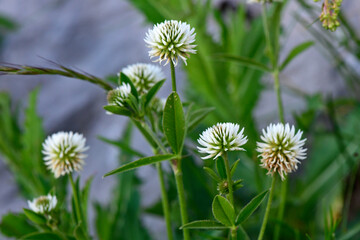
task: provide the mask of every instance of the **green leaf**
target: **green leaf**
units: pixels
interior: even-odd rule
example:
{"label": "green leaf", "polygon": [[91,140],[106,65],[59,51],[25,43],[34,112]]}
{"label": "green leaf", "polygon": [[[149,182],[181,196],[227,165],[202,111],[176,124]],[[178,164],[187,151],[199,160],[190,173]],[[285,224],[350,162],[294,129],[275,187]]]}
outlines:
{"label": "green leaf", "polygon": [[358,223],[354,225],[347,230],[343,235],[338,238],[339,240],[343,240],[354,239],[354,236],[360,232],[360,223]]}
{"label": "green leaf", "polygon": [[113,105],[107,105],[103,107],[105,110],[109,112],[117,115],[121,115],[130,117],[132,112],[127,109],[126,108]]}
{"label": "green leaf", "polygon": [[162,80],[160,81],[155,84],[154,85],[148,92],[146,95],[145,99],[145,103],[144,106],[146,107],[151,101],[158,91],[162,86],[164,84],[165,80]]}
{"label": "green leaf", "polygon": [[163,119],[163,123],[164,133],[167,139],[170,146],[175,154],[181,153],[183,145],[185,134],[185,121],[183,109],[182,104],[180,98],[176,92],[172,92],[167,99],[164,110]]}
{"label": "green leaf", "polygon": [[238,56],[227,54],[220,54],[215,56],[218,57],[221,59],[222,59],[238,63],[239,64],[247,67],[265,72],[271,72],[271,69],[265,65],[252,59],[240,56]]}
{"label": "green leaf", "polygon": [[226,171],[223,159],[221,158],[217,158],[216,161],[216,166],[218,173],[222,179],[227,179]]}
{"label": "green leaf", "polygon": [[236,170],[237,166],[240,161],[240,159],[236,160],[238,161],[235,161],[231,167],[230,173],[232,177],[233,176]]}
{"label": "green leaf", "polygon": [[74,233],[76,240],[88,240],[88,237],[87,239],[86,234],[83,228],[81,223],[75,228]]}
{"label": "green leaf", "polygon": [[241,179],[234,181],[233,186],[233,191],[235,191],[241,188],[242,186],[243,188],[243,183],[242,185],[243,180]]}
{"label": "green leaf", "polygon": [[212,205],[212,209],[215,219],[227,226],[229,227],[234,226],[235,218],[235,212],[233,207],[229,201],[225,198],[219,195],[216,195],[214,199]]}
{"label": "green leaf", "polygon": [[132,82],[129,78],[129,77],[122,73],[120,73],[119,80],[120,80],[120,84],[124,83],[128,83],[131,87],[131,92],[133,96],[137,99],[139,98],[138,93],[136,88]]}
{"label": "green leaf", "polygon": [[34,211],[27,209],[23,209],[24,212],[27,218],[33,222],[39,225],[45,225],[46,223],[46,218],[42,215],[34,212]]}
{"label": "green leaf", "polygon": [[[38,89],[36,89],[30,93],[28,101],[29,103],[28,107],[25,111],[24,132],[22,136],[22,141],[24,146],[22,162],[27,162],[27,166],[31,166],[33,173],[38,174],[45,171],[41,152],[42,148],[42,144],[45,138],[45,134],[42,125],[42,119],[38,116],[36,106],[37,101]],[[45,194],[47,190],[42,190],[45,192],[41,192],[42,188],[39,192]]]}
{"label": "green leaf", "polygon": [[285,59],[283,63],[281,64],[280,71],[284,69],[293,59],[306,50],[310,47],[314,45],[314,42],[312,41],[309,41],[302,43],[293,48]]}
{"label": "green leaf", "polygon": [[141,158],[144,157],[145,157],[145,155],[137,151],[130,146],[129,145],[127,142],[121,140],[117,141],[108,139],[100,136],[99,139],[107,143],[115,146],[119,148],[123,151],[131,155],[133,155]]}
{"label": "green leaf", "polygon": [[[15,22],[10,18],[5,16],[0,16],[0,29],[3,30],[16,30],[18,28],[18,24]],[[3,31],[1,31],[2,33],[3,35]]]}
{"label": "green leaf", "polygon": [[255,197],[240,211],[235,221],[236,225],[239,225],[245,221],[260,205],[264,199],[268,192],[268,190],[266,190]]}
{"label": "green leaf", "polygon": [[63,240],[63,238],[57,234],[48,232],[43,232],[45,233],[32,233],[25,236],[20,239],[22,240],[55,240]]}
{"label": "green leaf", "polygon": [[1,220],[0,226],[0,230],[3,235],[9,237],[14,237],[19,240],[22,236],[38,231],[35,227],[31,225],[24,214],[16,214],[10,213],[8,214],[3,216]]}
{"label": "green leaf", "polygon": [[210,220],[197,220],[199,221],[194,221],[186,224],[180,227],[180,229],[227,229],[228,227],[218,222]]}
{"label": "green leaf", "polygon": [[208,176],[209,174],[211,178],[212,177],[216,182],[220,182],[221,180],[221,178],[210,168],[206,167],[202,168],[208,173]]}
{"label": "green leaf", "polygon": [[81,192],[81,196],[80,201],[81,201],[82,209],[85,221],[87,218],[88,220],[87,216],[88,202],[91,186],[92,182],[94,178],[94,176],[90,176],[87,180],[84,187]]}
{"label": "green leaf", "polygon": [[120,167],[116,169],[105,174],[104,177],[106,177],[115,174],[124,172],[143,166],[151,164],[162,161],[173,159],[178,157],[177,155],[171,154],[167,154],[163,155],[160,155],[149,157],[142,158],[138,160],[131,162]]}
{"label": "green leaf", "polygon": [[211,107],[207,108],[203,108],[196,110],[191,113],[190,113],[187,125],[188,131],[190,131],[194,129],[207,115],[213,111],[214,111],[215,108]]}

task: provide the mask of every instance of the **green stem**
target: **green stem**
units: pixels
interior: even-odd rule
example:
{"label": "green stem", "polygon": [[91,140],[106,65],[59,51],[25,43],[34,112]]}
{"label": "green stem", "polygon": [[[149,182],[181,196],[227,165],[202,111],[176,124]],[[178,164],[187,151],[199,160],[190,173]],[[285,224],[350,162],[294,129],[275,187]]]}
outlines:
{"label": "green stem", "polygon": [[266,209],[262,225],[258,238],[258,240],[262,240],[264,235],[268,219],[271,207],[271,205],[273,197],[275,184],[276,180],[276,176],[274,175],[272,178],[272,182],[270,192]]}
{"label": "green stem", "polygon": [[274,54],[271,41],[269,28],[268,23],[267,14],[266,3],[262,4],[262,19],[263,23],[264,31],[266,42],[268,54],[270,59],[273,66],[273,67],[276,65],[275,61]]}
{"label": "green stem", "polygon": [[282,124],[283,122],[284,124],[284,115],[283,104],[281,95],[281,91],[279,77],[279,72],[277,68],[273,73],[274,81],[274,88],[277,98],[278,110],[279,114],[279,118]]}
{"label": "green stem", "polygon": [[[281,96],[281,92],[279,78],[279,71],[276,69],[273,74],[274,80],[274,88],[276,93],[278,106],[279,116],[280,121],[284,124],[284,115],[283,104]],[[279,222],[282,222],[284,215],[285,208],[287,195],[288,181],[286,178],[285,180],[283,180],[281,184],[280,199],[280,204],[279,206],[277,218]],[[278,240],[280,235],[281,225],[282,224],[278,224],[275,226],[274,235],[274,240]]]}
{"label": "green stem", "polygon": [[[285,209],[287,192],[288,182],[287,178],[283,180],[281,184],[280,197],[280,203],[278,211],[277,219],[280,221],[282,221],[284,214]],[[277,224],[274,231],[274,240],[275,240],[279,239],[280,235],[281,224]]]}
{"label": "green stem", "polygon": [[232,240],[237,240],[237,229],[238,228],[234,227],[232,228],[231,229],[231,236]]}
{"label": "green stem", "polygon": [[69,177],[71,184],[73,192],[74,201],[75,205],[75,209],[77,217],[78,217],[78,221],[79,221],[82,227],[84,227],[85,222],[83,221],[83,217],[80,204],[79,195],[75,186],[75,184],[73,180],[72,174],[70,173],[69,172]]}
{"label": "green stem", "polygon": [[[174,172],[176,183],[179,201],[181,216],[182,221],[182,225],[184,225],[188,223],[188,219],[185,195],[184,187],[183,182],[183,178],[181,166],[181,159],[174,159],[172,163],[172,167]],[[184,240],[190,240],[190,236],[189,229],[183,229],[183,234]]]}
{"label": "green stem", "polygon": [[159,180],[160,182],[161,194],[162,204],[164,215],[166,225],[168,240],[173,240],[173,235],[171,225],[170,210],[169,203],[168,199],[165,185],[164,176],[161,164],[159,161],[157,164],[156,162],[156,166],[158,173]]}
{"label": "green stem", "polygon": [[228,198],[231,204],[234,206],[233,188],[233,186],[231,176],[230,168],[228,158],[228,156],[226,152],[224,152],[223,157],[224,162],[226,170],[227,179],[229,192],[228,194]]}
{"label": "green stem", "polygon": [[[233,191],[233,185],[230,168],[228,157],[228,156],[227,152],[224,152],[223,155],[223,159],[225,164],[227,179],[228,187],[229,191],[228,198],[233,207],[235,208],[234,202]],[[233,240],[236,240],[237,238],[237,233],[236,228],[232,228],[234,229],[231,229],[231,236]]]}
{"label": "green stem", "polygon": [[174,63],[173,64],[172,60],[170,60],[171,73],[172,85],[172,91],[176,92],[177,91],[176,84],[175,68]]}
{"label": "green stem", "polygon": [[[157,163],[156,165],[160,183],[161,193],[161,198],[163,209],[166,226],[167,230],[168,240],[172,240],[173,238],[173,234],[171,226],[170,212],[169,203],[166,190],[163,171],[161,165],[161,163]],[[144,122],[140,122],[136,120],[133,119],[133,121],[143,135],[148,141],[151,146],[152,142],[159,148],[162,153],[167,153],[166,149],[156,135],[148,125]],[[154,147],[154,153],[156,154],[157,151]]]}
{"label": "green stem", "polygon": [[357,166],[355,165],[352,170],[351,173],[348,188],[345,198],[345,202],[343,210],[343,220],[341,228],[341,230],[344,234],[346,232],[347,228],[348,215],[350,207],[354,186],[356,179],[357,174],[359,169],[359,164],[357,164]]}

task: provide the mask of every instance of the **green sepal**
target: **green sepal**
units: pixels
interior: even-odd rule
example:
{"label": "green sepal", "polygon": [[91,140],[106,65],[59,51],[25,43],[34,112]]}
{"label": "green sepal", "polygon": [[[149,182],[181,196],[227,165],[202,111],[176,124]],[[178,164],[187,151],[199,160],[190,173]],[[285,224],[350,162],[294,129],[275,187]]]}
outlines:
{"label": "green sepal", "polygon": [[113,105],[107,105],[103,107],[105,110],[109,112],[117,115],[121,115],[130,117],[132,115],[131,111],[130,111],[126,108]]}

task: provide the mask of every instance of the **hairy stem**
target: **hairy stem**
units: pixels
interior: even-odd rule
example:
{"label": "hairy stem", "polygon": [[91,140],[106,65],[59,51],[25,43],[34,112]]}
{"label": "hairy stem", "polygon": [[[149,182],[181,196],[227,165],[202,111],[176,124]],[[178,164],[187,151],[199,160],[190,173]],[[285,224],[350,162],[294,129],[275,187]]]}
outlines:
{"label": "hairy stem", "polygon": [[228,156],[226,152],[224,152],[223,157],[224,162],[226,170],[227,179],[229,192],[228,194],[228,198],[231,204],[234,206],[233,188],[233,186],[231,176],[230,168],[228,158]]}
{"label": "hairy stem", "polygon": [[173,234],[171,226],[170,210],[168,198],[165,185],[163,170],[160,162],[159,161],[156,165],[157,170],[160,183],[161,192],[161,196],[162,204],[164,215],[166,225],[168,240],[173,240]]}
{"label": "hairy stem", "polygon": [[272,182],[270,192],[266,209],[262,225],[258,238],[258,240],[262,240],[263,239],[266,228],[267,223],[271,207],[271,205],[273,197],[275,184],[276,180],[276,176],[273,176],[272,178]]}
{"label": "hairy stem", "polygon": [[177,91],[176,82],[175,69],[174,62],[173,64],[172,60],[170,60],[171,73],[172,85],[172,91],[176,92]]}
{"label": "hairy stem", "polygon": [[[188,224],[188,219],[186,203],[184,187],[183,182],[183,176],[181,166],[181,159],[174,159],[172,163],[172,167],[174,172],[176,183],[179,201],[182,224],[184,226],[187,222]],[[189,229],[183,229],[183,234],[184,240],[190,240],[190,236]]]}
{"label": "hairy stem", "polygon": [[[224,162],[225,164],[227,179],[228,186],[229,192],[229,194],[227,195],[230,202],[234,208],[235,209],[234,203],[233,190],[233,185],[230,168],[228,157],[228,156],[227,152],[224,152],[223,157]],[[231,236],[233,240],[236,240],[237,238],[237,233],[236,229],[237,228],[229,230],[231,231]]]}

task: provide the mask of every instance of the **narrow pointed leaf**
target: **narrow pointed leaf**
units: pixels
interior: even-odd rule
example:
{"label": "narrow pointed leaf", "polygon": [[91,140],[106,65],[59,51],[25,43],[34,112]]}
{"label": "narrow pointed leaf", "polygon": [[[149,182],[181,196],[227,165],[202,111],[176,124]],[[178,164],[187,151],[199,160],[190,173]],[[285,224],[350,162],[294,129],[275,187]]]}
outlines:
{"label": "narrow pointed leaf", "polygon": [[308,41],[303,43],[302,43],[293,48],[286,58],[285,59],[283,63],[281,64],[280,71],[284,69],[293,59],[306,50],[310,47],[314,45],[314,42],[310,41]]}
{"label": "narrow pointed leaf", "polygon": [[46,224],[46,218],[42,215],[28,209],[23,209],[24,212],[27,218],[33,222],[37,224],[42,225]]}
{"label": "narrow pointed leaf", "polygon": [[112,140],[102,137],[97,137],[101,140],[107,143],[115,146],[119,148],[123,151],[127,153],[141,158],[145,157],[145,155],[134,149],[130,146],[129,146],[127,142],[120,140],[121,141]]}
{"label": "narrow pointed leaf", "polygon": [[158,162],[172,159],[177,158],[177,155],[170,154],[166,154],[164,155],[160,155],[149,157],[142,158],[138,160],[131,162],[120,167],[116,169],[105,174],[104,177],[106,177],[115,174],[124,172],[143,166],[151,164]]}
{"label": "narrow pointed leaf", "polygon": [[219,195],[216,195],[214,199],[212,205],[212,209],[215,219],[227,226],[230,227],[234,225],[235,219],[235,212],[233,207],[229,201],[225,198]]}
{"label": "narrow pointed leaf", "polygon": [[196,110],[191,113],[190,113],[188,125],[188,131],[190,131],[196,127],[207,115],[213,111],[214,111],[215,108],[211,107],[207,108],[203,108]]}
{"label": "narrow pointed leaf", "polygon": [[247,67],[265,72],[271,72],[271,69],[269,68],[265,65],[252,59],[251,59],[244,57],[227,54],[220,54],[222,55],[217,55],[218,58],[230,61],[235,62],[239,64]]}
{"label": "narrow pointed leaf", "polygon": [[162,86],[164,84],[165,80],[162,80],[160,81],[155,84],[154,85],[148,92],[146,95],[145,100],[145,107],[149,104],[158,91]]}
{"label": "narrow pointed leaf", "polygon": [[194,221],[186,224],[179,228],[182,229],[225,229],[229,228],[221,223],[215,221],[209,220],[197,220],[199,221]]}
{"label": "narrow pointed leaf", "polygon": [[217,158],[216,161],[216,166],[218,173],[222,179],[227,179],[226,171],[223,159],[221,158]]}
{"label": "narrow pointed leaf", "polygon": [[120,74],[119,79],[121,84],[122,83],[127,83],[129,84],[131,88],[131,92],[133,96],[137,99],[139,98],[138,93],[136,88],[132,82],[125,74],[121,73]]}
{"label": "narrow pointed leaf", "polygon": [[264,199],[268,192],[268,190],[266,190],[255,197],[240,211],[236,219],[236,225],[238,225],[242,223],[258,208]]}
{"label": "narrow pointed leaf", "polygon": [[164,110],[163,119],[163,124],[164,132],[170,146],[174,153],[179,154],[182,150],[185,134],[185,121],[183,109],[182,104],[180,98],[176,92],[172,92],[167,99]]}
{"label": "narrow pointed leaf", "polygon": [[63,238],[56,234],[48,232],[43,232],[45,233],[32,233],[25,236],[20,239],[22,240],[54,240],[63,240]]}
{"label": "narrow pointed leaf", "polygon": [[220,182],[221,180],[221,178],[211,169],[207,167],[202,168],[207,172],[209,176],[215,180],[216,182]]}
{"label": "narrow pointed leaf", "polygon": [[131,111],[128,110],[128,109],[121,107],[112,105],[109,105],[102,107],[107,111],[114,114],[119,115],[127,116],[131,116]]}
{"label": "narrow pointed leaf", "polygon": [[239,159],[235,162],[234,163],[231,167],[230,173],[232,177],[233,176],[236,170],[237,166],[240,161],[240,159]]}

